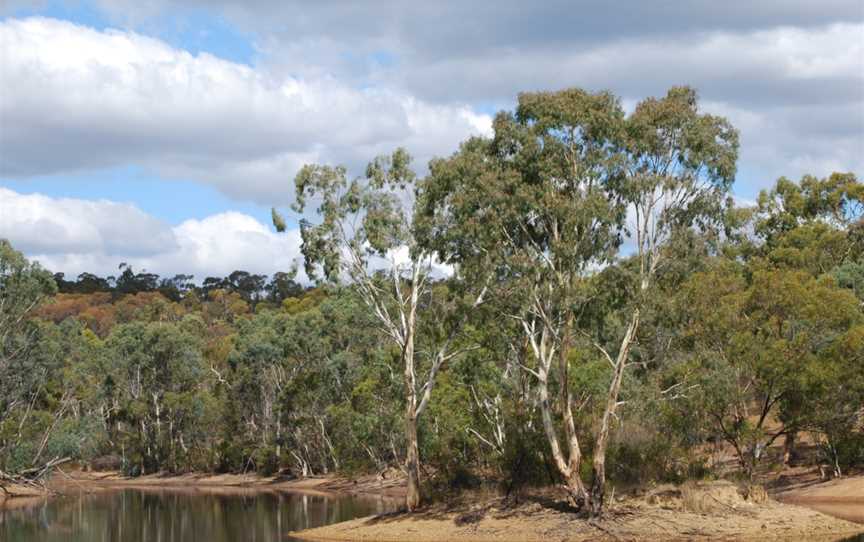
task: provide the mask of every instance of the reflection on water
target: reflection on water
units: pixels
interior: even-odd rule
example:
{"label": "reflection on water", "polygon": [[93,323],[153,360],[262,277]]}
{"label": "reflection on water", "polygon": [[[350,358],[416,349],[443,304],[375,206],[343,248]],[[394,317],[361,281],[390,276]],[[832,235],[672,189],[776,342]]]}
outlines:
{"label": "reflection on water", "polygon": [[255,541],[266,542],[286,539],[286,532],[319,526],[392,510],[394,502],[382,498],[349,496],[336,498],[313,495],[286,493],[217,494],[205,492],[123,489],[96,494],[64,497],[44,501],[36,506],[18,509],[0,510],[0,540],[11,542],[76,542],[105,541],[142,542],[146,541],[177,542],[200,540],[208,542]]}

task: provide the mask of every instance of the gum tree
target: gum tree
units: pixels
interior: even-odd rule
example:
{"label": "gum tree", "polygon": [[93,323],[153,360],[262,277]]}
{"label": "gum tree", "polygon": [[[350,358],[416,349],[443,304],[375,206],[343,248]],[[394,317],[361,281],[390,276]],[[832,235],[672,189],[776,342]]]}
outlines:
{"label": "gum tree", "polygon": [[699,112],[696,91],[688,87],[673,87],[664,98],[648,98],[639,103],[633,113],[626,119],[622,142],[626,155],[625,176],[616,191],[633,215],[628,227],[630,236],[635,242],[635,257],[638,263],[637,292],[631,304],[628,322],[615,351],[595,344],[612,367],[612,376],[606,397],[604,410],[596,436],[592,460],[591,509],[593,514],[600,514],[604,503],[606,474],[605,461],[611,424],[621,403],[619,397],[626,368],[631,365],[630,352],[637,340],[642,308],[654,284],[657,273],[668,261],[664,248],[677,232],[692,227],[709,227],[722,217],[722,205],[735,176],[738,147],[738,133],[726,119]]}
{"label": "gum tree", "polygon": [[[455,265],[465,281],[479,281],[488,274],[496,278],[495,298],[507,316],[515,321],[521,334],[510,337],[514,351],[529,350],[523,369],[533,376],[543,428],[555,466],[563,480],[571,505],[581,509],[589,498],[579,473],[582,453],[569,386],[570,357],[578,331],[575,326],[586,283],[595,268],[611,262],[620,241],[619,230],[624,218],[624,207],[616,199],[612,187],[621,180],[623,156],[613,144],[620,135],[624,114],[616,97],[606,92],[594,94],[577,89],[553,93],[520,94],[516,114],[500,113],[494,122],[495,136],[490,140],[468,140],[452,158],[432,162],[425,213],[435,225],[434,240],[443,260]],[[557,427],[563,427],[563,442]]]}
{"label": "gum tree", "polygon": [[[56,285],[50,273],[44,270],[36,263],[30,262],[5,239],[0,239],[0,462],[4,461],[7,453],[21,442],[21,429],[25,426],[32,409],[27,407],[42,391],[48,370],[36,352],[40,338],[39,326],[32,319],[35,310],[48,298],[56,292]],[[18,423],[17,437],[7,440],[2,437],[4,425],[13,419]]]}
{"label": "gum tree", "polygon": [[[544,429],[556,468],[563,479],[571,506],[599,515],[604,503],[605,459],[611,427],[621,403],[619,395],[639,329],[641,309],[664,260],[663,246],[681,229],[712,221],[734,176],[738,135],[725,119],[699,113],[693,89],[673,87],[664,98],[643,100],[626,118],[617,98],[608,92],[590,93],[579,89],[520,95],[515,114],[501,113],[496,118],[492,140],[469,139],[451,159],[433,162],[425,211],[435,225],[433,236],[442,259],[455,265],[467,280],[477,280],[487,272],[498,278],[497,296],[506,296],[523,333],[519,339],[529,347],[533,366],[524,368],[533,375]],[[578,316],[590,301],[589,293],[596,270],[614,261],[624,235],[633,237],[636,271],[632,298],[623,313],[624,326],[618,339],[602,343],[591,326],[580,326]],[[571,384],[571,352],[575,348],[596,350],[608,363],[611,374],[594,440],[591,488],[586,489],[579,472],[583,454],[574,418]],[[563,447],[558,429],[563,428]]]}
{"label": "gum tree", "polygon": [[854,397],[854,358],[846,353],[848,344],[853,344],[862,322],[860,303],[851,291],[838,287],[829,276],[817,280],[803,271],[773,268],[761,262],[746,267],[734,262],[720,260],[712,263],[706,271],[695,274],[682,287],[681,300],[684,322],[681,337],[690,348],[695,381],[702,391],[685,402],[689,409],[704,416],[704,423],[732,447],[743,472],[750,478],[772,444],[779,438],[809,428],[813,412],[837,412],[848,418],[855,412],[843,412],[853,401],[838,401],[831,409],[813,408],[822,401],[832,401],[846,393]]}
{"label": "gum tree", "polygon": [[[418,420],[428,406],[438,374],[445,362],[461,352],[454,347],[460,325],[451,326],[450,331],[429,339],[435,345],[424,355],[426,374],[419,374],[418,335],[421,304],[430,302],[433,254],[418,242],[419,231],[414,220],[414,204],[423,198],[407,152],[399,148],[392,155],[375,159],[367,168],[365,177],[349,180],[346,168],[307,164],[296,176],[296,202],[292,209],[299,213],[304,212],[312,201],[316,202],[317,224],[305,218],[300,223],[305,269],[310,278],[352,285],[373,313],[383,333],[399,350],[403,374],[405,409],[406,468],[408,479],[406,505],[409,510],[417,509],[421,501]],[[287,225],[275,208],[272,219],[277,230],[284,231]],[[475,299],[475,304],[482,302],[482,293]]]}

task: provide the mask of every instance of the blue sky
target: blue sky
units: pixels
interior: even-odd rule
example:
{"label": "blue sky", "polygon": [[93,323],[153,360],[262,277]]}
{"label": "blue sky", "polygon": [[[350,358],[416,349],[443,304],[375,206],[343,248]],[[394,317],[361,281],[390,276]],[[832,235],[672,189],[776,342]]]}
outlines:
{"label": "blue sky", "polygon": [[74,174],[43,176],[25,179],[3,179],[1,185],[22,194],[43,194],[61,198],[75,198],[89,200],[103,199],[134,204],[142,210],[171,224],[178,224],[188,219],[202,219],[222,211],[231,210],[248,214],[266,223],[270,216],[270,207],[251,202],[234,200],[213,188],[191,180],[177,179],[165,180],[135,165]]}
{"label": "blue sky", "polygon": [[[207,9],[193,8],[172,8],[170,12],[161,12],[150,18],[137,24],[128,25],[133,29],[158,38],[174,46],[196,54],[203,52],[233,61],[252,65],[255,56],[254,37],[252,33],[242,32],[232,25],[216,12]],[[33,16],[48,17],[72,22],[99,30],[124,26],[123,19],[101,9],[98,4],[83,1],[79,2],[51,0],[50,1],[12,7],[3,18],[25,18]]]}
{"label": "blue sky", "polygon": [[[277,236],[269,225],[269,205],[286,206],[292,200],[292,176],[304,162],[344,163],[356,172],[371,157],[399,146],[408,147],[420,169],[430,157],[451,153],[467,135],[488,133],[494,111],[511,106],[518,91],[574,86],[613,90],[628,107],[677,83],[697,86],[703,110],[727,116],[741,132],[742,145],[735,194],[749,200],[779,176],[827,175],[834,170],[861,172],[864,159],[864,6],[859,1],[787,1],[781,13],[770,1],[716,3],[698,0],[676,6],[672,13],[664,2],[545,1],[530,5],[514,1],[410,3],[387,0],[345,3],[262,0],[42,1],[10,0],[0,8],[0,201],[0,234],[51,269],[76,274],[83,271],[110,272],[120,260],[161,273],[219,274],[239,267],[267,274],[293,265],[298,259],[297,235]],[[56,232],[49,244],[38,231]]]}

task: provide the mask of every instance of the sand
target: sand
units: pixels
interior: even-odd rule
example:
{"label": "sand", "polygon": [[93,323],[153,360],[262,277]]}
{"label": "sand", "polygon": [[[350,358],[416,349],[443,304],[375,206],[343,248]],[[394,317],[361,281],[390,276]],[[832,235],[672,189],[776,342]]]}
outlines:
{"label": "sand", "polygon": [[864,533],[864,526],[826,515],[810,508],[768,500],[759,504],[730,494],[730,484],[718,483],[717,487],[709,488],[700,502],[717,503],[700,513],[687,509],[680,496],[665,498],[654,495],[635,497],[614,504],[601,520],[588,520],[565,510],[560,501],[546,497],[528,497],[519,504],[508,503],[501,499],[492,499],[480,504],[430,507],[413,514],[398,513],[371,518],[364,518],[291,534],[299,540],[320,541],[378,541],[382,542],[411,541],[509,542],[513,541],[536,542],[604,540],[803,540],[814,541],[843,540],[854,535]]}

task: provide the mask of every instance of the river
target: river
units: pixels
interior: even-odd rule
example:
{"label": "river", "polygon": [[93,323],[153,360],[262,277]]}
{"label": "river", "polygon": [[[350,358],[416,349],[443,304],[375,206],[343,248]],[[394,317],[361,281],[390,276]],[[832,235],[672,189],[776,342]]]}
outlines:
{"label": "river", "polygon": [[244,541],[265,542],[290,540],[288,532],[324,525],[393,510],[397,506],[393,500],[380,497],[339,496],[335,497],[297,493],[239,492],[230,493],[195,490],[118,489],[91,494],[79,494],[43,500],[17,509],[0,510],[0,539],[4,542],[148,542],[227,542]]}

